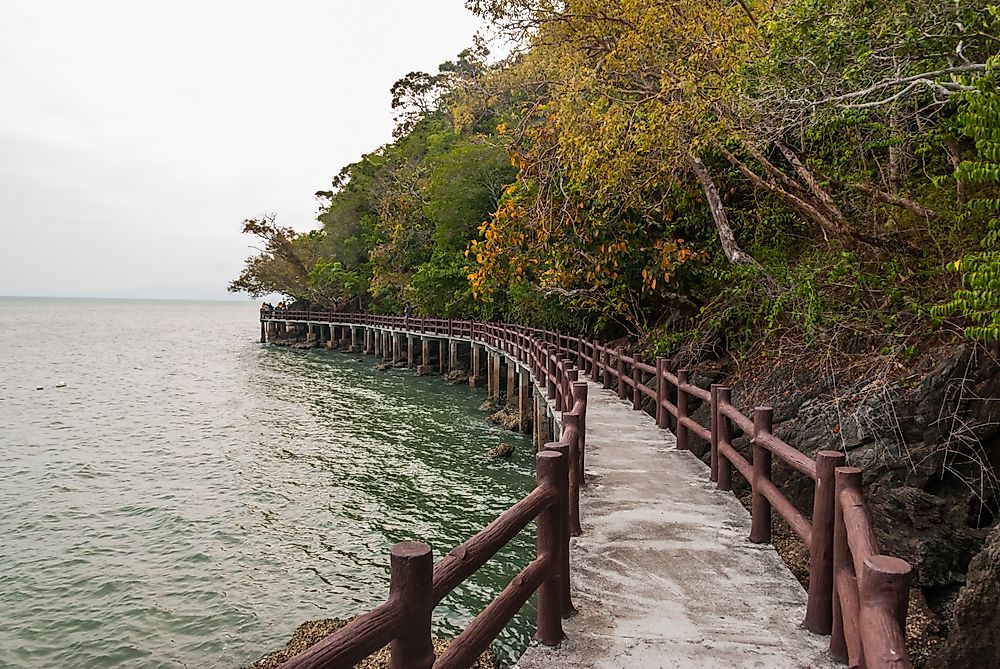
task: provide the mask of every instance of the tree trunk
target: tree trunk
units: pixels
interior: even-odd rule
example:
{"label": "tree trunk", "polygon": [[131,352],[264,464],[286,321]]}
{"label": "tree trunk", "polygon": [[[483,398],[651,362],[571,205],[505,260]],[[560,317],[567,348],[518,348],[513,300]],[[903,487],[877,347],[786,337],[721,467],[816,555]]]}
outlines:
{"label": "tree trunk", "polygon": [[844,230],[849,227],[848,223],[837,205],[827,191],[821,186],[813,173],[784,141],[776,140],[776,146],[806,185],[821,208],[825,210],[829,220],[840,229]]}
{"label": "tree trunk", "polygon": [[689,164],[699,180],[704,192],[718,232],[721,245],[727,259],[733,264],[758,264],[755,259],[739,247],[729,223],[722,201],[715,183],[703,162],[696,156],[690,155],[688,159]]}

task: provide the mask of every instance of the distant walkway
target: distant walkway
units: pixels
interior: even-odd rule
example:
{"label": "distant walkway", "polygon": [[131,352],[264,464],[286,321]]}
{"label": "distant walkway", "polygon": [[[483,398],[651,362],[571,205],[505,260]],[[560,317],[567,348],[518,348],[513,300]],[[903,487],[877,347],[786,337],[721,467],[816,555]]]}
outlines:
{"label": "distant walkway", "polygon": [[578,614],[564,623],[567,639],[559,648],[531,647],[516,665],[521,669],[609,669],[726,668],[823,669],[838,666],[826,653],[830,637],[812,634],[799,626],[805,614],[806,593],[770,545],[749,543],[750,516],[732,493],[716,491],[703,464],[691,452],[675,450],[673,434],[657,428],[652,419],[598,384],[590,383],[587,413],[586,487],[580,504],[584,535],[573,539],[571,558],[573,598]]}

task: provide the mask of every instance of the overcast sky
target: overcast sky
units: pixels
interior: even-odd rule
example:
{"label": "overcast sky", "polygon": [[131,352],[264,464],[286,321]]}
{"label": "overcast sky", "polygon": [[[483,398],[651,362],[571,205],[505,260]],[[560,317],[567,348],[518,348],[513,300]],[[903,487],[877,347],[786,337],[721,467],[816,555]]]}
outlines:
{"label": "overcast sky", "polygon": [[0,295],[226,298],[225,288],[251,251],[239,231],[242,219],[274,211],[280,223],[302,230],[313,227],[318,203],[312,193],[325,188],[341,167],[389,140],[392,127],[389,87],[410,70],[431,71],[470,45],[478,24],[460,0],[257,0],[219,1],[2,0],[0,24]]}

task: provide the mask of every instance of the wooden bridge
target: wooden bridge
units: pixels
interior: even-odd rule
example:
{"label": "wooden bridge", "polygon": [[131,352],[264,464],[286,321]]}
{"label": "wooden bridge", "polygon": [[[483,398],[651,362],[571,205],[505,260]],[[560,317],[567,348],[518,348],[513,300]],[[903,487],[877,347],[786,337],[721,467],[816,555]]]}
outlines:
{"label": "wooden bridge", "polygon": [[[388,601],[281,666],[285,669],[347,668],[389,643],[394,669],[458,669],[470,666],[531,596],[538,592],[536,641],[519,662],[520,667],[827,667],[838,661],[857,668],[910,668],[904,635],[911,565],[880,553],[861,491],[861,470],[845,466],[843,453],[822,450],[812,459],[772,434],[770,407],[756,407],[748,417],[734,405],[730,389],[720,384],[707,389],[693,385],[687,370],[670,371],[664,358],[649,364],[592,340],[511,324],[307,311],[261,312],[261,342],[294,328],[312,339],[433,373],[465,368],[473,386],[485,381],[489,393],[517,407],[523,428],[531,421],[536,446],[537,488],[434,565],[429,545],[415,542],[396,544],[390,551],[391,578]],[[524,569],[439,657],[434,657],[430,628],[432,609],[456,586],[486,563],[503,545],[537,518],[537,553]],[[806,594],[769,545],[774,513],[784,520],[810,550],[809,587]],[[775,457],[814,483],[810,515],[795,507],[771,479]],[[749,483],[752,493],[750,517],[731,493],[733,469]],[[709,445],[708,468],[687,449],[692,438]],[[709,426],[692,419],[694,407],[708,404]],[[750,451],[744,456],[733,444],[740,432],[750,438]]]}

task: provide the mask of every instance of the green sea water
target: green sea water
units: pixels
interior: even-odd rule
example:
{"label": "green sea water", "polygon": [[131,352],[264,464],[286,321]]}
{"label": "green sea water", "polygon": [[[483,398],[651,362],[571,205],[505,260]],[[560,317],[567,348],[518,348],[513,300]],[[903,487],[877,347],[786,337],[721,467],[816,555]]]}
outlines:
{"label": "green sea water", "polygon": [[[484,526],[532,488],[533,452],[528,441],[486,423],[478,408],[485,394],[404,371],[378,372],[373,358],[326,351],[296,352],[260,344],[254,304],[0,298],[5,325],[0,337],[0,667],[238,667],[283,644],[298,624],[308,619],[352,616],[383,602],[388,588],[388,546],[404,539],[426,540],[435,549],[435,560]],[[534,537],[528,530],[436,609],[435,633],[454,635],[532,558]],[[527,644],[533,613],[528,606],[498,639],[497,649],[509,662]],[[512,461],[489,460],[485,453],[502,440],[517,444]]]}

